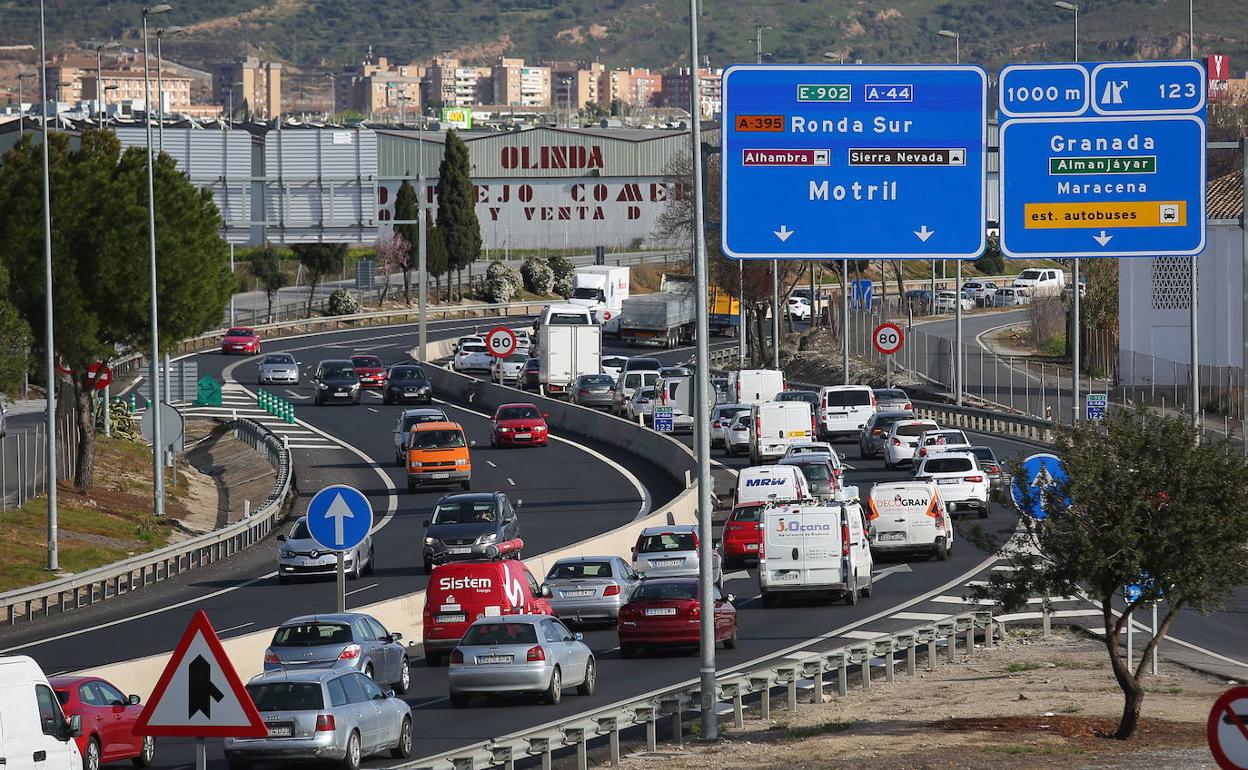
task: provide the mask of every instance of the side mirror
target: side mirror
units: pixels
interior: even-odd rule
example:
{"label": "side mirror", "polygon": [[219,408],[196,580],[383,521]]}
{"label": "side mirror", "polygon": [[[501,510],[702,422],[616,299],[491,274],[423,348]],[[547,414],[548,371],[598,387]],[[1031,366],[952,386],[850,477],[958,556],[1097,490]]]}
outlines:
{"label": "side mirror", "polygon": [[287,538],[288,537],[284,534],[278,534],[276,537],[276,541],[279,542],[286,542]]}
{"label": "side mirror", "polygon": [[552,597],[552,592],[549,586],[544,583],[541,588],[541,593],[542,597],[547,598]]}
{"label": "side mirror", "polygon": [[81,715],[75,714],[69,717],[64,729],[66,735],[62,740],[68,740],[80,737],[82,734],[82,726]]}
{"label": "side mirror", "polygon": [[730,593],[725,596],[725,600],[730,604],[735,604],[736,598],[734,594]]}
{"label": "side mirror", "polygon": [[390,638],[392,642],[397,642],[403,638],[403,635],[399,632],[394,632],[390,634]]}
{"label": "side mirror", "polygon": [[583,641],[583,633],[579,632],[575,632],[573,635],[575,641]]}
{"label": "side mirror", "polygon": [[431,524],[431,520],[427,519],[423,521],[422,525],[424,528],[428,528]]}
{"label": "side mirror", "polygon": [[131,694],[128,698],[129,705],[141,705],[141,697],[136,694]]}
{"label": "side mirror", "polygon": [[395,691],[392,689],[387,689],[382,691],[381,697],[384,699],[391,699],[395,697]]}

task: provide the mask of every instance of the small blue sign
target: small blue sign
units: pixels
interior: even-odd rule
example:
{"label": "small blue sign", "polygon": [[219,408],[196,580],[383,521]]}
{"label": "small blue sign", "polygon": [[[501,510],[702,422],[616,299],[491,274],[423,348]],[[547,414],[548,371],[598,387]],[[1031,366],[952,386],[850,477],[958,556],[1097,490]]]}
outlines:
{"label": "small blue sign", "polygon": [[318,544],[330,551],[346,551],[358,546],[367,536],[373,527],[373,510],[366,496],[355,488],[344,485],[331,485],[320,490],[309,503],[306,514],[309,533]]}
{"label": "small blue sign", "polygon": [[[1012,498],[1017,508],[1038,520],[1046,518],[1048,511],[1054,508],[1052,496],[1061,493],[1061,489],[1068,481],[1068,475],[1061,461],[1057,456],[1045,453],[1028,456],[1022,463],[1023,476],[1014,478],[1012,489]],[[1071,504],[1068,497],[1059,501],[1062,506],[1067,507]]]}
{"label": "small blue sign", "polygon": [[873,282],[868,279],[859,279],[851,282],[851,297],[852,305],[855,310],[862,309],[871,310],[873,303]]}
{"label": "small blue sign", "polygon": [[653,408],[653,422],[654,430],[658,432],[674,432],[674,408],[669,406],[657,406]]}
{"label": "small blue sign", "polygon": [[1012,65],[1002,69],[999,92],[1001,121],[1000,148],[1001,252],[1015,258],[1191,256],[1204,250],[1206,223],[1206,99],[1204,69],[1195,61]]}
{"label": "small blue sign", "polygon": [[986,246],[986,171],[987,73],[975,65],[733,65],[723,74],[722,252],[731,258],[917,258],[976,259]]}
{"label": "small blue sign", "polygon": [[1104,421],[1106,417],[1108,402],[1107,394],[1103,393],[1089,393],[1085,395],[1086,415],[1086,421]]}

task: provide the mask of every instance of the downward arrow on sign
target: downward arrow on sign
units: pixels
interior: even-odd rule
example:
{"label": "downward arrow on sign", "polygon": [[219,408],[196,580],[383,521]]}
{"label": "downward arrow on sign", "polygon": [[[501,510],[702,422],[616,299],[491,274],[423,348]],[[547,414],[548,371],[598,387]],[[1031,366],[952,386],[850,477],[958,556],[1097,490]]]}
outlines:
{"label": "downward arrow on sign", "polygon": [[795,231],[787,229],[787,225],[781,225],[779,230],[773,232],[782,242],[786,242],[787,240]]}
{"label": "downward arrow on sign", "polygon": [[1102,247],[1106,246],[1108,243],[1114,236],[1110,234],[1107,234],[1105,230],[1101,230],[1099,235],[1092,236]]}
{"label": "downward arrow on sign", "polygon": [[935,230],[929,230],[925,223],[919,231],[914,231],[914,234],[919,238],[921,242],[925,242],[934,234]]}

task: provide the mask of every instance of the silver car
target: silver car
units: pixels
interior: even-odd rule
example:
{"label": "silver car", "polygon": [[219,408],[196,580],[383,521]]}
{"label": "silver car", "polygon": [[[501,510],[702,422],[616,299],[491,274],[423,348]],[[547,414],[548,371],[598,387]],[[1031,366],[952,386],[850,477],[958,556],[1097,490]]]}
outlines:
{"label": "silver car", "polygon": [[[630,403],[637,389],[648,386],[653,386],[657,380],[659,375],[657,369],[648,370],[635,369],[622,371],[617,378],[614,396],[614,408],[617,415],[626,416],[629,402]],[[631,359],[626,365],[636,362]],[[631,419],[635,420],[637,416],[633,415]]]}
{"label": "silver car", "polygon": [[747,412],[734,417],[726,429],[725,436],[725,446],[726,454],[731,457],[744,453],[748,453],[751,442],[751,413]]}
{"label": "silver car", "polygon": [[641,579],[622,558],[615,556],[581,556],[561,559],[554,564],[546,577],[545,584],[550,593],[550,601],[555,615],[567,621],[584,622],[602,620],[614,622],[618,619],[619,609],[624,605]]}
{"label": "silver car", "polygon": [[[698,525],[649,526],[641,532],[632,551],[634,570],[645,578],[699,576]],[[713,580],[716,585],[722,585],[722,568],[720,555],[717,550],[712,550],[713,561],[712,570]]]}
{"label": "silver car", "polygon": [[896,388],[875,388],[873,392],[877,402],[876,411],[881,412],[899,411],[908,412],[913,412],[913,402],[903,389]]}
{"label": "silver car", "polygon": [[585,374],[579,376],[575,381],[573,393],[573,402],[579,405],[592,408],[610,409],[613,402],[615,383],[612,378],[604,374]]}
{"label": "silver car", "polygon": [[291,353],[273,353],[265,355],[258,365],[258,385],[279,384],[299,385],[299,363]]}
{"label": "silver car", "polygon": [[400,467],[406,467],[406,454],[405,445],[410,429],[417,424],[427,422],[448,422],[448,417],[441,408],[431,407],[404,409],[395,423],[395,427],[392,432],[395,456],[395,464]]}
{"label": "silver car", "polygon": [[581,633],[574,634],[556,618],[540,615],[480,618],[470,626],[451,655],[448,674],[450,703],[455,708],[466,707],[474,694],[537,693],[547,704],[559,704],[564,687],[575,685],[579,694],[592,695],[596,682],[596,662],[590,648],[583,643]]}
{"label": "silver car", "polygon": [[[287,583],[294,577],[309,576],[335,575],[337,570],[336,552],[326,550],[312,538],[307,525],[307,519],[304,515],[298,519],[287,534],[279,534],[276,538],[279,544],[278,567],[280,583]],[[345,568],[349,579],[358,579],[361,574],[372,573],[374,566],[371,533],[356,547],[344,553]]]}
{"label": "silver car", "polygon": [[651,418],[656,389],[652,386],[643,386],[635,389],[630,399],[625,406],[625,416],[631,421],[643,420],[648,422]]}
{"label": "silver car", "polygon": [[529,357],[526,353],[514,352],[508,356],[496,358],[491,368],[491,381],[502,385],[513,384],[518,384],[521,375]]}
{"label": "silver car", "polygon": [[264,670],[297,670],[301,668],[328,668],[359,671],[380,684],[393,686],[399,694],[405,693],[410,685],[410,672],[405,648],[399,642],[402,634],[389,632],[374,617],[360,613],[340,613],[295,617],[278,627],[264,656]]}
{"label": "silver car", "polygon": [[751,413],[750,405],[732,404],[721,404],[711,409],[710,442],[712,448],[726,448],[728,430],[733,420],[741,415],[747,415]]}
{"label": "silver car", "polygon": [[268,729],[268,736],[261,738],[225,738],[224,751],[230,770],[249,768],[253,762],[273,761],[281,763],[331,761],[348,770],[357,770],[365,757],[388,752],[394,759],[408,759],[412,752],[412,719],[409,705],[359,672],[328,669],[268,671],[251,679],[246,688]]}

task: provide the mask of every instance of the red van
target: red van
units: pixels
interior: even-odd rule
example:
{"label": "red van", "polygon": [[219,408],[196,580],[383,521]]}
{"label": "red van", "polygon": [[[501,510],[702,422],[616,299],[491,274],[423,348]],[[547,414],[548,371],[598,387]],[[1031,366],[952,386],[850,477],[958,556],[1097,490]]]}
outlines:
{"label": "red van", "polygon": [[515,614],[553,615],[553,609],[539,582],[521,561],[515,560],[453,562],[442,564],[433,568],[426,591],[426,598],[423,616],[423,634],[424,654],[428,665],[443,665],[470,625],[479,618]]}

